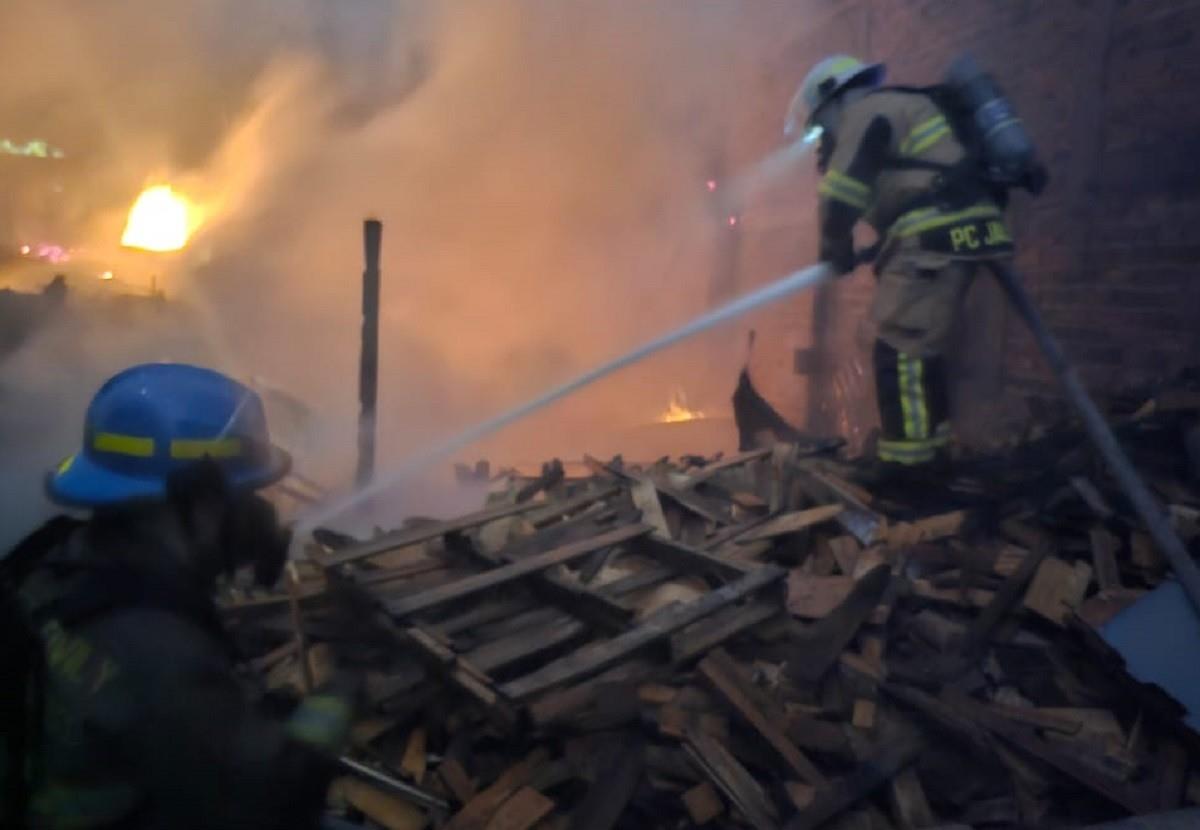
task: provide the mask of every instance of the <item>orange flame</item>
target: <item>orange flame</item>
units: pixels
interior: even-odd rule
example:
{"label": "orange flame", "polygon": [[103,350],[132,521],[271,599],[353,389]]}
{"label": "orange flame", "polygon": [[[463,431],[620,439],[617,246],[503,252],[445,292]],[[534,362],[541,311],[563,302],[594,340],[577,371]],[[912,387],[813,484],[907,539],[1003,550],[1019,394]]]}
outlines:
{"label": "orange flame", "polygon": [[121,241],[122,246],[157,252],[179,251],[186,245],[191,234],[199,224],[200,216],[195,206],[168,185],[156,185],[143,191],[132,206]]}
{"label": "orange flame", "polygon": [[667,409],[658,418],[659,423],[677,423],[702,419],[706,416],[702,411],[690,409],[687,404],[686,396],[681,389],[676,389],[673,393]]}

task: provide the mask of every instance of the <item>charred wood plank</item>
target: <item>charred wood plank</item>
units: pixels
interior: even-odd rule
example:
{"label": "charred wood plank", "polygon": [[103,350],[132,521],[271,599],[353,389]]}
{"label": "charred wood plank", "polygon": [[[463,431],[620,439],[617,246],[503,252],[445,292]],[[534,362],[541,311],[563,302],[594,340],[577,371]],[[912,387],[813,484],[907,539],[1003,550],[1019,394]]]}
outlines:
{"label": "charred wood plank", "polygon": [[500,518],[521,514],[539,506],[535,501],[521,504],[503,504],[481,510],[449,521],[400,530],[382,535],[377,538],[345,547],[334,554],[320,559],[319,564],[328,569],[363,560],[382,553],[432,540],[450,533],[460,532]]}
{"label": "charred wood plank", "polygon": [[800,474],[798,478],[801,487],[809,497],[820,503],[839,502],[844,508],[834,519],[839,525],[863,544],[868,546],[880,540],[887,527],[886,518],[871,509],[860,499],[851,486],[832,475],[814,470],[797,467]]}
{"label": "charred wood plank", "polygon": [[635,628],[606,641],[591,644],[532,673],[505,684],[503,694],[516,701],[526,700],[550,689],[594,674],[667,637],[671,634],[782,579],[787,572],[779,568],[767,565],[690,603],[670,605],[657,612]]}
{"label": "charred wood plank", "polygon": [[1158,808],[1160,797],[1158,782],[1153,780],[1146,784],[1134,784],[1108,774],[1083,760],[1075,749],[1039,737],[1033,728],[1014,723],[990,711],[986,707],[960,697],[946,702],[949,707],[1021,751],[1048,764],[1093,792],[1135,813],[1151,812]]}
{"label": "charred wood plank", "polygon": [[645,743],[637,733],[616,733],[600,750],[600,756],[597,763],[595,781],[584,798],[572,813],[571,822],[572,830],[611,830],[617,823],[632,799],[640,782],[645,762]]}
{"label": "charred wood plank", "polygon": [[795,816],[785,826],[785,830],[814,830],[828,820],[857,803],[885,785],[916,759],[923,747],[923,742],[914,736],[897,740],[881,741],[872,757],[855,768],[849,775],[818,788],[810,805]]}
{"label": "charred wood plank", "polygon": [[538,770],[548,759],[547,752],[539,749],[506,771],[488,787],[478,793],[469,801],[443,826],[444,830],[483,830],[499,808],[515,793],[530,782]]}
{"label": "charred wood plank", "polygon": [[792,743],[783,730],[787,720],[784,711],[745,680],[737,664],[722,649],[716,649],[697,665],[699,672],[724,699],[788,765],[804,782],[815,785],[825,783],[825,777],[809,759]]}
{"label": "charred wood plank", "polygon": [[645,536],[634,545],[637,550],[679,571],[692,574],[702,575],[713,573],[727,579],[735,579],[756,569],[758,565],[728,559],[673,541],[653,536]]}
{"label": "charred wood plank", "polygon": [[671,636],[670,644],[673,664],[685,663],[732,638],[742,632],[781,614],[780,604],[767,600],[759,600],[745,605],[727,608]]}
{"label": "charred wood plank", "polygon": [[386,610],[394,616],[401,617],[413,614],[459,599],[477,594],[544,570],[552,566],[573,561],[601,548],[627,541],[649,532],[650,528],[644,525],[633,525],[613,530],[590,539],[574,543],[503,566],[484,573],[471,576],[443,586],[389,603]]}
{"label": "charred wood plank", "polygon": [[891,572],[887,565],[879,565],[858,580],[844,602],[827,615],[807,628],[797,637],[786,670],[789,677],[801,683],[813,683],[819,680],[832,666],[863,624],[869,619],[882,598],[891,580]]}
{"label": "charred wood plank", "polygon": [[1031,553],[1025,556],[1016,572],[1010,576],[995,594],[990,602],[967,630],[963,651],[969,657],[978,653],[990,640],[997,626],[1016,606],[1023,596],[1029,583],[1045,558],[1049,553],[1049,545],[1040,541]]}
{"label": "charred wood plank", "polygon": [[698,767],[729,800],[756,830],[775,830],[778,826],[778,811],[754,778],[720,742],[698,731],[690,731],[686,736],[685,747],[689,755]]}
{"label": "charred wood plank", "polygon": [[776,517],[737,537],[736,541],[740,544],[747,544],[753,542],[776,538],[785,535],[800,532],[810,527],[835,519],[846,509],[839,503],[790,512]]}

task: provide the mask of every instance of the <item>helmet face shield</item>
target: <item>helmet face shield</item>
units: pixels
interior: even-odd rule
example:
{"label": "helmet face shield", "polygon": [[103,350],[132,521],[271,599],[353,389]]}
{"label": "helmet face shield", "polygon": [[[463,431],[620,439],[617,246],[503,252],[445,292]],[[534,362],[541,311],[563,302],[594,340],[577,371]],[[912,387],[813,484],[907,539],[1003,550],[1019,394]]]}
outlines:
{"label": "helmet face shield", "polygon": [[846,55],[835,55],[821,61],[812,68],[792,98],[785,117],[784,136],[795,141],[802,131],[818,125],[820,116],[827,104],[836,99],[839,94],[850,86],[878,86],[883,80],[886,70],[883,64],[866,64],[856,58]]}

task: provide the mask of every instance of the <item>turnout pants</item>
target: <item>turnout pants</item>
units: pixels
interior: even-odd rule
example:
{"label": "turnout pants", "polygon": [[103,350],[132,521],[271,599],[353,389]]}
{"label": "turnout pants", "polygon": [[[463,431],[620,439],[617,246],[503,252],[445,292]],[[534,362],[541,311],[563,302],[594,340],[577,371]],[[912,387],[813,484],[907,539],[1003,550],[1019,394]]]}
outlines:
{"label": "turnout pants", "polygon": [[951,438],[948,385],[944,354],[954,325],[978,263],[917,251],[900,251],[881,270],[872,312],[878,332],[873,358],[882,434],[877,448],[880,460],[910,465],[929,463]]}

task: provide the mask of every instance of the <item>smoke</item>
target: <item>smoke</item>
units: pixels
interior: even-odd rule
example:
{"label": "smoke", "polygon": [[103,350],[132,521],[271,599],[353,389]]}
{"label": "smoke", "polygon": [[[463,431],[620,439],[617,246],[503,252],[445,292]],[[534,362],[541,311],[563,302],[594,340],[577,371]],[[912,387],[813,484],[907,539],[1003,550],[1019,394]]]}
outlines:
{"label": "smoke", "polygon": [[[340,485],[352,467],[356,409],[362,218],[384,221],[379,466],[386,467],[706,309],[722,221],[706,198],[715,157],[726,170],[749,160],[734,128],[764,118],[762,104],[748,101],[778,17],[734,4],[521,1],[465,2],[175,0],[168,8],[149,0],[85,6],[71,0],[7,0],[0,12],[0,47],[7,58],[0,113],[68,150],[73,178],[61,212],[97,257],[119,258],[128,272],[160,274],[172,313],[113,338],[110,326],[77,308],[0,368],[14,401],[57,400],[40,444],[56,443],[55,458],[71,450],[87,398],[109,370],[142,359],[194,359],[286,391],[312,413],[289,438],[307,473]],[[699,410],[723,412],[742,356],[740,334],[726,332],[634,368],[477,448],[477,456],[525,460],[588,450],[597,431],[646,424],[664,409],[677,386]],[[206,220],[185,252],[152,261],[113,250],[126,210],[142,186],[164,180],[196,202]],[[9,424],[2,439],[23,438],[28,424]],[[20,469],[11,479],[35,481],[42,471]]]}

